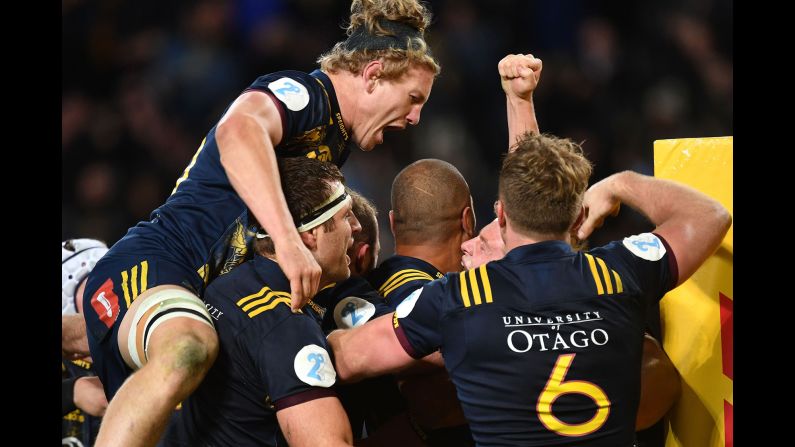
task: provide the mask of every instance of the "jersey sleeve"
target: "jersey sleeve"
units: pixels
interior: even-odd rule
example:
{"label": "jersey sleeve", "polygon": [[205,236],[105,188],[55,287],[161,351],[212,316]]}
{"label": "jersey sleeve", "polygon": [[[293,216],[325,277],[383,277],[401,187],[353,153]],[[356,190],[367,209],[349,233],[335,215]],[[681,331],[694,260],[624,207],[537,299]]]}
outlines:
{"label": "jersey sleeve", "polygon": [[363,324],[382,315],[392,313],[393,309],[386,304],[376,292],[373,291],[369,293],[361,292],[353,293],[343,298],[334,306],[333,313],[333,328],[328,328],[331,330],[338,328],[343,329],[349,329]]}
{"label": "jersey sleeve", "polygon": [[259,337],[258,348],[254,355],[254,361],[258,371],[268,388],[269,395],[277,411],[311,400],[336,395],[332,388],[336,380],[336,375],[325,338],[317,322],[311,316],[300,314],[290,314],[268,332],[254,331],[248,337]]}
{"label": "jersey sleeve", "polygon": [[394,328],[399,341],[408,354],[415,358],[421,358],[437,350],[442,344],[441,322],[445,309],[445,298],[450,284],[447,277],[427,283],[424,287],[416,290],[407,297],[397,306],[393,320]]}
{"label": "jersey sleeve", "polygon": [[675,256],[665,239],[653,233],[644,233],[625,238],[621,241],[615,241],[607,245],[590,251],[595,256],[603,256],[608,263],[617,266],[617,276],[623,280],[622,287],[637,291],[653,300],[658,300],[675,287],[678,279],[678,269]]}
{"label": "jersey sleeve", "polygon": [[313,77],[305,73],[294,71],[285,71],[262,76],[257,79],[247,90],[257,90],[268,94],[274,101],[281,115],[283,132],[282,143],[296,137],[305,136],[311,139],[313,135],[304,135],[313,132],[319,132],[318,128],[327,125],[329,120],[329,101],[325,91],[320,83]]}

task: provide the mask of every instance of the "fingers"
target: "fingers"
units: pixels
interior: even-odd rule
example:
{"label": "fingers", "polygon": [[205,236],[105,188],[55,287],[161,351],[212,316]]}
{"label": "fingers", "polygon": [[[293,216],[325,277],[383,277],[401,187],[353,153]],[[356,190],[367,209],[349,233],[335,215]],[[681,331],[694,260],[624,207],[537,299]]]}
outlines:
{"label": "fingers", "polygon": [[290,278],[291,294],[291,310],[296,311],[303,307],[318,291],[321,274],[321,270],[316,262],[307,266],[307,268],[294,278]]}
{"label": "fingers", "polygon": [[591,234],[595,228],[601,227],[603,222],[603,218],[598,219],[592,216],[587,218],[580,227],[577,232],[577,238],[581,240],[587,239]]}
{"label": "fingers", "polygon": [[298,277],[290,281],[291,293],[291,309],[295,311],[299,310],[304,304],[304,298],[305,296],[303,284],[303,278]]}
{"label": "fingers", "polygon": [[523,78],[527,77],[534,73],[539,74],[542,68],[542,63],[541,59],[536,58],[531,54],[524,55],[520,54],[512,54],[502,58],[498,64],[498,70],[501,77],[506,79]]}

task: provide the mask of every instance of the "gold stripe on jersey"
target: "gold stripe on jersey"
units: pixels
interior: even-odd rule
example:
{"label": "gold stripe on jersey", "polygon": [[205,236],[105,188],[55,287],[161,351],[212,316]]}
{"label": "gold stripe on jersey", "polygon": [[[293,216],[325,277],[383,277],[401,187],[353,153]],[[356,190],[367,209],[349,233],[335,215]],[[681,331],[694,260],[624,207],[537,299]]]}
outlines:
{"label": "gold stripe on jersey", "polygon": [[602,277],[604,278],[607,294],[613,294],[613,289],[612,284],[608,270],[604,261],[600,257],[595,257],[595,258],[601,269],[602,273]]}
{"label": "gold stripe on jersey", "polygon": [[458,275],[460,275],[460,280],[461,294],[463,302],[465,307],[470,307],[471,305],[467,288],[466,279],[466,272],[462,272]]}
{"label": "gold stripe on jersey", "polygon": [[141,287],[140,294],[144,293],[147,289],[148,264],[148,261],[144,260],[141,264],[142,269],[141,278]]}
{"label": "gold stripe on jersey", "polygon": [[190,163],[186,168],[183,174],[177,181],[171,193],[172,196],[176,191],[178,187],[183,181],[187,179],[190,171],[195,164],[198,157],[205,145],[206,141],[206,136],[202,141],[199,147],[193,157]]}
{"label": "gold stripe on jersey", "polygon": [[[134,266],[128,271],[122,271],[121,273],[123,293],[128,309],[131,305],[139,295],[147,290],[148,284],[148,261],[144,260],[140,264]],[[139,265],[140,265],[140,276],[139,273]]]}
{"label": "gold stripe on jersey", "polygon": [[131,280],[130,282],[132,290],[132,297],[133,301],[137,298],[138,294],[138,267],[137,265],[132,267],[131,272]]}
{"label": "gold stripe on jersey", "polygon": [[122,287],[125,300],[128,309],[131,305],[131,301],[132,302],[129,291],[128,284],[128,276],[127,271],[123,271],[121,272],[122,282]]}
{"label": "gold stripe on jersey", "polygon": [[595,262],[591,254],[585,253],[585,255],[588,261],[592,275],[594,279],[596,286],[598,295],[604,294],[604,290],[601,283],[596,267]]}
{"label": "gold stripe on jersey", "polygon": [[475,305],[479,305],[482,303],[481,300],[480,290],[479,289],[475,274],[475,269],[471,269],[467,271],[472,291],[473,299]]}
{"label": "gold stripe on jersey", "polygon": [[272,309],[278,304],[285,303],[289,306],[291,302],[290,294],[286,292],[273,291],[267,286],[265,286],[257,292],[239,299],[235,304],[239,307],[251,318],[261,313]]}
{"label": "gold stripe on jersey", "polygon": [[[486,303],[493,303],[493,297],[490,282],[485,264],[477,268],[466,271],[459,274],[462,300],[465,307],[483,304],[484,298]],[[478,283],[477,276],[480,276],[480,281],[482,285]],[[470,294],[472,299],[470,301]]]}
{"label": "gold stripe on jersey", "polygon": [[486,268],[486,264],[482,264],[479,268],[480,277],[484,287],[485,299],[486,303],[492,303],[492,292],[488,275]]}
{"label": "gold stripe on jersey", "polygon": [[621,279],[617,272],[613,270],[611,270],[613,274],[616,283],[617,289],[617,293],[622,293],[623,291],[623,287]]}
{"label": "gold stripe on jersey", "polygon": [[388,288],[383,291],[383,297],[386,298],[390,293],[406,283],[416,280],[426,280],[430,281],[433,279],[426,275],[421,275],[414,273],[416,274],[408,274],[400,277],[400,280]]}
{"label": "gold stripe on jersey", "polygon": [[198,270],[197,268],[197,273],[200,277],[206,286],[208,283],[208,278],[209,264],[203,264]]}
{"label": "gold stripe on jersey", "polygon": [[397,272],[387,279],[379,288],[379,293],[384,297],[393,290],[409,281],[416,279],[426,279],[431,282],[434,278],[425,272],[415,269],[405,269]]}
{"label": "gold stripe on jersey", "polygon": [[265,306],[256,309],[248,313],[249,317],[253,318],[261,313],[272,309],[279,304],[284,304],[290,307],[291,303],[291,298],[289,296],[285,297],[278,298],[274,300],[269,304]]}

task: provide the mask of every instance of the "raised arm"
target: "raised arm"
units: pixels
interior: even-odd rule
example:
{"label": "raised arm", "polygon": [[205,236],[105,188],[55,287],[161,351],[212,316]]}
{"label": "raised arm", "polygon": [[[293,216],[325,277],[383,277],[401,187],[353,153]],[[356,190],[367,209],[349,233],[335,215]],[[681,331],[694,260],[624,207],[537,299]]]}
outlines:
{"label": "raised arm", "polygon": [[277,420],[288,444],[294,447],[328,447],[351,446],[353,442],[349,420],[338,398],[334,397],[323,397],[292,406],[277,412]]}
{"label": "raised arm", "polygon": [[657,228],[653,231],[666,240],[674,254],[678,268],[677,286],[687,280],[718,247],[731,226],[732,219],[729,213],[719,202],[688,186],[669,180],[655,178],[629,171],[625,171],[606,178],[592,186],[586,191],[583,204],[586,211],[586,218],[576,234],[582,240],[588,237],[594,229],[600,227],[607,215],[616,215],[622,202],[645,215]]}
{"label": "raised arm", "polygon": [[520,54],[512,54],[505,57],[499,62],[498,67],[502,87],[506,95],[507,116],[509,137],[509,152],[514,145],[518,138],[526,132],[540,133],[535,113],[532,94],[539,82],[542,68],[542,61],[531,54],[524,55]]}
{"label": "raised arm", "polygon": [[217,127],[216,136],[221,162],[233,187],[274,241],[277,261],[291,283],[292,309],[301,308],[317,291],[320,279],[321,269],[301,240],[290,214],[282,191],[274,147],[282,140],[282,121],[276,105],[264,92],[251,91],[243,94],[234,102]]}
{"label": "raised arm", "polygon": [[393,328],[393,314],[387,314],[360,326],[347,330],[337,330],[328,335],[327,340],[334,353],[335,368],[337,372],[339,381],[345,383],[355,382],[364,378],[398,371],[415,361],[402,347]]}

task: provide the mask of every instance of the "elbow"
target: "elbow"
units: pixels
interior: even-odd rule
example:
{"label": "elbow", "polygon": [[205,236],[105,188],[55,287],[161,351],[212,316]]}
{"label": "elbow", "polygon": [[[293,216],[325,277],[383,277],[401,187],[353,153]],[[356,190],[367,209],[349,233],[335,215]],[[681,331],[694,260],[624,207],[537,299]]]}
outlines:
{"label": "elbow", "polygon": [[722,237],[726,235],[731,226],[733,222],[733,219],[731,214],[725,207],[718,203],[716,203],[715,216],[716,227],[720,228]]}
{"label": "elbow", "polygon": [[231,114],[223,118],[216,127],[215,133],[215,137],[218,147],[219,152],[223,162],[223,156],[231,147],[235,147],[233,143],[238,135],[242,134],[246,125],[245,118],[237,114]]}
{"label": "elbow", "polygon": [[722,209],[722,216],[725,232],[728,232],[729,229],[733,223],[733,218],[732,216],[727,209],[721,207]]}

